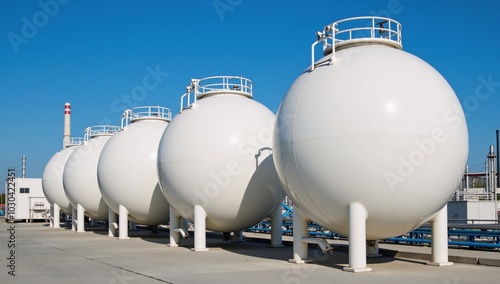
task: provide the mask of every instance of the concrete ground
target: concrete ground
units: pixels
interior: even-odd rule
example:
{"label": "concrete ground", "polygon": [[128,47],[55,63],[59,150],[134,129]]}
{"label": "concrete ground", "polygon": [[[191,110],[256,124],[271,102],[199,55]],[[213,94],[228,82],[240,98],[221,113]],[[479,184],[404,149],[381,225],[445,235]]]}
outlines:
{"label": "concrete ground", "polygon": [[[191,252],[192,240],[182,240],[183,247],[167,247],[168,232],[162,229],[156,234],[142,230],[130,232],[131,239],[123,240],[106,236],[107,232],[105,228],[87,228],[85,233],[75,233],[67,228],[53,229],[42,223],[24,223],[8,224],[0,221],[0,283],[110,283],[296,283],[426,283],[454,284],[471,283],[500,283],[500,267],[459,263],[446,267],[437,267],[425,265],[425,256],[429,248],[382,244],[384,255],[396,255],[368,259],[369,266],[374,271],[363,273],[352,273],[341,271],[348,263],[348,254],[344,251],[345,243],[334,241],[334,246],[339,249],[332,254],[324,254],[317,248],[311,247],[309,256],[315,263],[303,264],[292,264],[287,261],[292,255],[292,249],[289,245],[282,248],[268,248],[266,235],[244,233],[248,241],[237,243],[224,241],[214,234],[207,239],[208,252]],[[500,260],[500,251],[481,251],[459,250],[464,259],[488,259],[493,261]],[[8,267],[11,255],[15,255],[15,267]],[[7,274],[14,269],[16,277]],[[12,244],[15,240],[15,248],[8,248]],[[10,229],[15,225],[15,233]],[[9,250],[15,250],[14,254]]]}
{"label": "concrete ground", "polygon": [[[460,248],[452,247],[448,249],[449,257],[449,261],[456,263],[486,265],[500,267],[500,250],[490,249],[482,249],[472,250],[468,248]],[[379,247],[380,249],[380,253],[385,256],[401,258],[407,258],[427,261],[431,260],[431,249],[430,245],[412,245],[396,244],[389,242],[381,242]],[[246,232],[245,235],[248,240],[260,242],[261,241],[265,241],[269,242],[270,236],[267,234],[257,234]],[[330,244],[338,251],[347,252],[348,242],[344,240],[329,240]],[[292,236],[283,236],[284,243],[291,246],[292,244]]]}

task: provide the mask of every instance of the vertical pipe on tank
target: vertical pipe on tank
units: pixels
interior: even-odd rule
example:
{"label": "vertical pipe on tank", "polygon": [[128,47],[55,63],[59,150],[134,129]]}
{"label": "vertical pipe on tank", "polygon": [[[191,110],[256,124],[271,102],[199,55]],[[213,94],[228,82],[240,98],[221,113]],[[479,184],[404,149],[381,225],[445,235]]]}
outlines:
{"label": "vertical pipe on tank", "polygon": [[271,243],[269,247],[276,248],[285,246],[282,243],[282,224],[283,226],[282,219],[282,207],[281,205],[276,207],[274,211],[272,212],[270,217],[271,219]]}
{"label": "vertical pipe on tank", "polygon": [[58,204],[54,203],[54,205],[50,208],[54,210],[50,213],[54,215],[51,215],[52,220],[53,228],[60,228],[60,207]]}
{"label": "vertical pipe on tank", "polygon": [[296,263],[302,263],[309,262],[308,257],[308,244],[302,241],[303,239],[308,237],[307,226],[307,219],[303,217],[298,208],[294,208],[293,215],[293,259],[290,259],[289,262]]}
{"label": "vertical pipe on tank", "polygon": [[454,264],[448,261],[448,235],[447,212],[447,205],[445,205],[431,221],[431,262],[426,263],[429,265],[438,266],[449,266]]}
{"label": "vertical pipe on tank", "polygon": [[194,231],[195,237],[194,248],[193,250],[197,252],[200,251],[209,251],[206,247],[206,233],[205,235],[206,227],[206,220],[207,214],[205,210],[199,205],[195,205],[194,208]]}
{"label": "vertical pipe on tank", "polygon": [[72,206],[71,205],[71,209],[72,213],[71,212],[72,220],[72,226],[71,231],[75,231],[76,230],[77,216],[76,208]]}
{"label": "vertical pipe on tank", "polygon": [[128,214],[129,214],[128,210],[124,206],[120,204],[119,207],[119,239],[129,239],[128,234]]}
{"label": "vertical pipe on tank", "polygon": [[50,209],[50,222],[49,227],[52,228],[54,227],[54,208],[51,204]]}
{"label": "vertical pipe on tank", "polygon": [[168,245],[168,246],[173,247],[177,247],[180,243],[181,234],[180,234],[179,230],[178,230],[180,226],[181,220],[180,216],[176,213],[172,206],[170,206],[169,213],[170,223],[169,227],[170,233],[170,241]]}
{"label": "vertical pipe on tank", "polygon": [[70,135],[71,129],[70,130],[71,121],[71,117],[70,119],[71,113],[71,107],[69,102],[67,102],[66,104],[65,102],[64,115],[64,123],[63,142],[63,148],[67,148],[65,147],[70,144]]}
{"label": "vertical pipe on tank", "polygon": [[108,208],[108,236],[111,237],[115,237],[117,232],[116,233],[117,223],[117,216],[115,212],[110,208]]}
{"label": "vertical pipe on tank", "polygon": [[77,228],[76,232],[78,233],[85,232],[84,227],[85,220],[84,213],[85,211],[82,205],[78,204],[77,205]]}
{"label": "vertical pipe on tank", "polygon": [[344,271],[353,272],[367,272],[372,270],[366,266],[366,224],[367,214],[366,210],[362,204],[355,202],[353,202],[348,205],[349,229],[349,267],[344,267]]}

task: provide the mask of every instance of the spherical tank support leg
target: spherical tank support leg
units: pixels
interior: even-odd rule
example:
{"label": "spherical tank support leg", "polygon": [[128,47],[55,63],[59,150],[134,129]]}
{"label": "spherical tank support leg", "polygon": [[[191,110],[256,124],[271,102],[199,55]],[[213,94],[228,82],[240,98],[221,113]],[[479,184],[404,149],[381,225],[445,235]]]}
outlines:
{"label": "spherical tank support leg", "polygon": [[280,205],[276,207],[274,211],[272,212],[270,217],[271,219],[271,244],[268,246],[274,248],[280,248],[285,246],[282,243],[282,226],[283,224],[282,219],[283,219],[281,210],[282,208],[281,203]]}
{"label": "spherical tank support leg", "polygon": [[51,205],[50,208],[50,222],[49,227],[52,228],[54,227],[54,206]]}
{"label": "spherical tank support leg", "polygon": [[439,266],[449,266],[454,264],[448,261],[448,241],[447,210],[447,205],[445,205],[434,218],[431,222],[431,255],[432,261],[427,263],[428,265]]}
{"label": "spherical tank support leg", "polygon": [[293,259],[290,259],[289,262],[294,263],[304,263],[312,261],[308,259],[308,244],[302,241],[303,239],[308,237],[307,226],[307,221],[300,212],[297,208],[294,208],[293,217]]}
{"label": "spherical tank support leg", "polygon": [[379,240],[368,240],[366,243],[366,248],[367,254],[365,255],[369,258],[373,258],[380,257],[383,255],[379,253]]}
{"label": "spherical tank support leg", "polygon": [[135,222],[129,221],[129,230],[137,230],[137,227]]}
{"label": "spherical tank support leg", "polygon": [[60,228],[60,207],[58,204],[54,203],[53,208],[53,212],[50,213],[54,215],[52,215],[51,218],[53,222],[53,228]]}
{"label": "spherical tank support leg", "polygon": [[119,207],[119,239],[129,239],[128,234],[128,216],[129,212],[124,206],[120,204]]}
{"label": "spherical tank support leg", "polygon": [[117,220],[117,214],[110,208],[108,208],[108,236],[111,237],[116,237],[117,235],[117,233],[116,228],[118,227]]}
{"label": "spherical tank support leg", "polygon": [[71,221],[72,226],[71,231],[75,231],[76,229],[77,217],[77,213],[75,207],[71,206],[71,213],[72,211],[71,215],[72,223]]}
{"label": "spherical tank support leg", "polygon": [[181,220],[180,216],[176,213],[172,206],[171,205],[169,210],[170,212],[170,226],[169,224],[170,230],[170,241],[168,245],[168,246],[173,247],[177,247],[180,243],[181,235],[179,231],[177,229],[179,228]]}
{"label": "spherical tank support leg", "polygon": [[243,231],[234,231],[233,233],[233,237],[232,242],[243,242],[245,241],[243,237]]}
{"label": "spherical tank support leg", "polygon": [[344,271],[353,272],[367,272],[373,270],[366,266],[366,225],[367,213],[363,205],[356,202],[353,202],[348,205],[349,225],[349,267],[344,267]]}
{"label": "spherical tank support leg", "polygon": [[194,239],[195,239],[193,252],[194,251],[198,252],[201,251],[209,251],[206,247],[206,220],[207,214],[205,210],[199,205],[195,205],[194,208],[194,235],[195,233]]}
{"label": "spherical tank support leg", "polygon": [[189,231],[189,221],[183,218],[182,217],[180,221],[181,227],[187,234]]}
{"label": "spherical tank support leg", "polygon": [[79,233],[85,232],[84,228],[85,220],[84,213],[85,211],[82,205],[78,204],[77,205],[77,219],[76,224],[77,222],[77,228],[76,232]]}

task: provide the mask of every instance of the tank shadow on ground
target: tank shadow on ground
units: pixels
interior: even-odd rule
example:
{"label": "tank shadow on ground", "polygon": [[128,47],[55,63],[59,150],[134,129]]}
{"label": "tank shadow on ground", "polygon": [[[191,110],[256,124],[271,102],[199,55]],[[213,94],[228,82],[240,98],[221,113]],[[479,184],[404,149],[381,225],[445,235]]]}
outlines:
{"label": "tank shadow on ground", "polygon": [[[286,262],[293,257],[293,252],[292,243],[284,241],[285,246],[280,248],[269,248],[270,240],[251,237],[242,242],[228,241],[223,239],[222,233],[214,232],[207,232],[206,247],[210,250],[207,252],[193,252],[193,258],[198,253],[208,253],[222,250],[237,254],[258,258],[279,260]],[[348,265],[348,245],[333,245],[334,249],[333,253],[323,253],[316,245],[309,245],[309,258],[312,264],[339,269],[341,270]],[[138,226],[136,230],[129,230],[129,238],[139,238],[144,241],[167,246],[169,242],[169,229],[161,228],[155,233],[142,226]],[[386,256],[375,258],[367,258],[367,265],[374,264],[389,263],[397,260],[411,263],[424,264],[426,261],[419,261],[402,258]],[[84,230],[98,235],[107,236],[108,231],[107,227],[103,226],[86,226]],[[179,247],[191,250],[194,246],[194,232],[190,231],[190,238],[182,239]],[[71,230],[71,224],[61,224],[61,228],[67,230]]]}
{"label": "tank shadow on ground", "polygon": [[[170,236],[169,229],[165,229],[161,228],[163,229],[158,229],[157,233],[148,232],[145,230],[139,230],[134,234],[129,234],[130,237],[139,237],[143,240],[149,242],[168,245]],[[227,243],[227,241],[222,240],[222,233],[207,232],[207,248],[216,248],[221,246],[225,243]],[[194,231],[189,231],[190,236],[187,238],[181,239],[179,247],[184,247],[188,249],[194,248]]]}
{"label": "tank shadow on ground", "polygon": [[[90,232],[101,235],[107,235],[107,227],[106,227],[103,225],[92,226],[89,224],[85,224],[85,226],[84,228],[85,232]],[[72,229],[71,223],[62,223],[61,221],[60,228],[61,229],[71,231]],[[47,227],[49,226],[48,224]]]}
{"label": "tank shadow on ground", "polygon": [[[256,242],[253,238],[251,241],[240,243],[240,246],[223,246],[222,249],[235,253],[241,254],[254,257],[287,261],[293,257],[293,246],[287,245],[282,248],[272,248],[268,247],[268,243],[259,243],[257,249],[241,249],[240,247],[247,243],[251,247],[255,246]],[[308,253],[310,264],[333,268],[343,270],[343,268],[348,266],[349,258],[347,246],[335,246],[332,253],[323,253],[319,247],[310,244]],[[371,258],[367,258],[367,265],[393,262],[397,260],[408,261],[405,259],[400,259],[382,256],[384,257]],[[408,260],[410,262],[422,263],[419,262]]]}
{"label": "tank shadow on ground", "polygon": [[[244,242],[224,241],[222,233],[214,232],[207,232],[206,247],[210,250],[207,252],[193,252],[193,254],[200,253],[210,253],[210,251],[224,250],[230,252],[251,257],[284,261],[286,262],[293,257],[293,250],[291,242],[283,242],[286,246],[279,248],[273,248],[269,247],[270,239],[248,238]],[[309,257],[313,264],[339,269],[341,270],[348,265],[348,245],[333,245],[334,249],[333,253],[324,253],[316,245],[309,245]],[[157,234],[150,233],[146,230],[139,230],[134,234],[130,234],[130,237],[138,237],[145,241],[160,244],[168,245],[169,241],[169,230],[161,228]],[[402,258],[387,256],[373,258],[367,258],[367,265],[393,262],[397,260],[401,261],[422,264],[426,261],[418,261]],[[179,247],[191,250],[194,246],[194,232],[190,231],[190,237],[181,240]]]}

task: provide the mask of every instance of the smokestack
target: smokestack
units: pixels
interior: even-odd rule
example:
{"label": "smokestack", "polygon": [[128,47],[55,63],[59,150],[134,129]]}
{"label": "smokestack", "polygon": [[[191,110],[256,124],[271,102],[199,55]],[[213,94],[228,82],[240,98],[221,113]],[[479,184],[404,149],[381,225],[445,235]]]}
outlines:
{"label": "smokestack", "polygon": [[[496,130],[496,145],[497,149],[496,158],[496,167],[497,179],[497,183],[496,187],[499,188],[500,188],[500,162],[499,151],[500,147],[499,142],[499,130]],[[496,201],[496,196],[495,199]]]}
{"label": "smokestack", "polygon": [[64,125],[63,144],[63,148],[65,148],[70,144],[71,130],[71,117],[70,119],[71,113],[71,106],[69,102],[67,102],[66,104],[65,102],[64,113]]}
{"label": "smokestack", "polygon": [[22,178],[26,178],[26,157],[24,154],[22,157]]}

